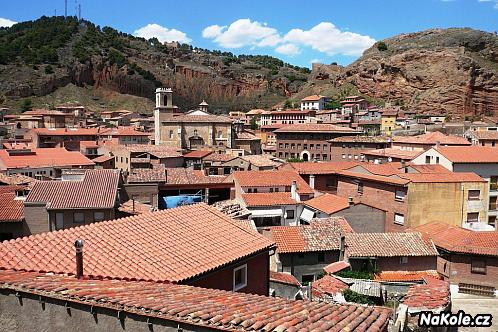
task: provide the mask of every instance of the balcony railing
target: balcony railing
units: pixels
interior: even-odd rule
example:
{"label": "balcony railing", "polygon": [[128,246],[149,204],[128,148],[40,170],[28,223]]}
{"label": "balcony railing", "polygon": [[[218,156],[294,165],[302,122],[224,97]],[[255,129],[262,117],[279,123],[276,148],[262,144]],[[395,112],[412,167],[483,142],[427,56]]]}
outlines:
{"label": "balcony railing", "polygon": [[497,210],[498,203],[497,205],[496,201],[495,203],[489,203],[489,207],[488,210],[491,211]]}
{"label": "balcony railing", "polygon": [[498,183],[490,183],[490,191],[498,191]]}

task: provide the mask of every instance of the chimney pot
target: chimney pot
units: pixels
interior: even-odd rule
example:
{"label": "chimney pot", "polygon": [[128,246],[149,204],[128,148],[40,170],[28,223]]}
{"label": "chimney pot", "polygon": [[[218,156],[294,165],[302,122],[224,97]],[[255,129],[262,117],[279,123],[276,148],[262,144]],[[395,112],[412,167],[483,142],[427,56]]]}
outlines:
{"label": "chimney pot", "polygon": [[76,253],[76,276],[78,279],[82,278],[83,274],[83,251],[84,241],[80,239],[77,239],[74,244]]}
{"label": "chimney pot", "polygon": [[348,198],[348,202],[350,206],[354,205],[354,200],[352,196],[349,196]]}

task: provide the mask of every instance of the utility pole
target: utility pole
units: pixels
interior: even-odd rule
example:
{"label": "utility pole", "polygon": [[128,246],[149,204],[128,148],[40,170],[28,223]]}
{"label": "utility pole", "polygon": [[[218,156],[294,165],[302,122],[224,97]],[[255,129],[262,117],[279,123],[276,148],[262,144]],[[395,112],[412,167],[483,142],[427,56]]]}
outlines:
{"label": "utility pole", "polygon": [[78,20],[81,21],[81,4],[78,4]]}
{"label": "utility pole", "polygon": [[65,0],[65,8],[64,17],[67,18],[67,0]]}

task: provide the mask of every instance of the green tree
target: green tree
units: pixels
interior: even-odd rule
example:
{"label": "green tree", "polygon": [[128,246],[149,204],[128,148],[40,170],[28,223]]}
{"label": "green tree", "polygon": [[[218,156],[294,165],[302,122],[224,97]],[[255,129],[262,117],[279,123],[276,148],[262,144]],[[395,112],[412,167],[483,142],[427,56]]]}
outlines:
{"label": "green tree", "polygon": [[254,116],[251,119],[250,123],[250,127],[253,131],[254,130],[258,129],[257,118],[258,117]]}
{"label": "green tree", "polygon": [[367,295],[360,294],[349,289],[345,289],[343,292],[344,297],[347,302],[351,302],[363,304],[374,305],[375,303],[374,301],[370,299]]}
{"label": "green tree", "polygon": [[386,51],[388,48],[386,44],[382,41],[380,41],[377,45],[377,49],[380,51]]}
{"label": "green tree", "polygon": [[45,69],[45,74],[53,74],[54,72],[53,68],[50,64],[46,66]]}
{"label": "green tree", "polygon": [[329,98],[325,104],[324,107],[325,110],[329,110],[336,109],[341,107],[341,103],[338,101],[334,99]]}
{"label": "green tree", "polygon": [[284,108],[287,109],[291,108],[293,107],[293,103],[288,99],[287,99],[284,104]]}
{"label": "green tree", "polygon": [[24,112],[32,109],[32,103],[31,99],[26,99],[22,102],[21,107],[21,111]]}

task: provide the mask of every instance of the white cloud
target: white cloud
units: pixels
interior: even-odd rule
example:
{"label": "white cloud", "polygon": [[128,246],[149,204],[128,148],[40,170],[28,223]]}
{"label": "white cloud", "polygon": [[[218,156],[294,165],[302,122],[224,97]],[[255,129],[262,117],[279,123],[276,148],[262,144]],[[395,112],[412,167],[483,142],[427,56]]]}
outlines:
{"label": "white cloud", "polygon": [[15,24],[18,23],[9,19],[4,18],[0,18],[0,27],[10,27]]}
{"label": "white cloud", "polygon": [[183,43],[189,43],[193,40],[187,37],[186,33],[175,29],[169,29],[155,23],[151,23],[134,31],[134,34],[139,37],[142,37],[148,39],[155,37],[161,42],[170,42],[175,41]]}
{"label": "white cloud", "polygon": [[215,25],[209,26],[203,30],[203,36],[206,38],[213,39],[219,45],[225,48],[239,48],[249,46],[253,47],[274,46],[279,43],[279,38],[277,30],[259,22],[248,19],[239,19],[228,26],[228,28]]}
{"label": "white cloud", "polygon": [[321,59],[315,59],[317,58],[310,60],[310,62],[311,64],[316,63],[323,63],[323,60]]}
{"label": "white cloud", "polygon": [[269,26],[265,23],[262,23],[248,19],[240,19],[235,21],[228,26],[212,25],[205,28],[202,32],[202,36],[208,39],[212,39],[215,43],[224,48],[237,48],[248,47],[252,48],[261,47],[274,47],[275,52],[288,55],[295,55],[300,53],[302,47],[308,47],[331,56],[338,54],[354,56],[361,55],[363,51],[374,44],[376,40],[369,36],[347,31],[340,30],[333,24],[329,22],[322,22],[313,27],[309,30],[293,29],[288,32],[284,36],[276,29]]}
{"label": "white cloud", "polygon": [[286,55],[296,55],[300,53],[300,51],[299,47],[293,44],[289,43],[285,44],[283,44],[275,48],[275,51],[278,53]]}
{"label": "white cloud", "polygon": [[215,38],[220,35],[221,35],[222,31],[222,30],[226,28],[226,26],[212,25],[207,27],[202,31],[202,37],[210,39]]}
{"label": "white cloud", "polygon": [[309,30],[305,31],[301,29],[293,29],[284,36],[284,40],[298,44],[308,46],[314,49],[329,55],[341,54],[348,55],[360,55],[367,48],[371,46],[375,43],[375,39],[368,36],[350,32],[344,32],[335,27],[331,22],[322,22]]}

